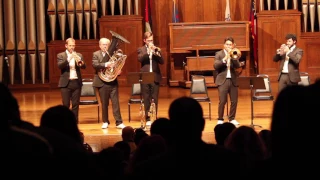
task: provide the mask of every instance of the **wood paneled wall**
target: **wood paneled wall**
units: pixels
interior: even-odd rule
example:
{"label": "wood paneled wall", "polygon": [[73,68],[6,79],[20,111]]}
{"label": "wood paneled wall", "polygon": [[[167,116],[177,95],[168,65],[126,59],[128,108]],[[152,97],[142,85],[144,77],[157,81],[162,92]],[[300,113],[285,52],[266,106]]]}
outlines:
{"label": "wood paneled wall", "polygon": [[[152,29],[154,36],[155,44],[161,48],[163,52],[164,57],[166,57],[165,61],[165,65],[161,66],[161,70],[163,73],[163,78],[162,82],[167,84],[168,80],[170,77],[170,61],[173,61],[170,54],[169,30],[168,23],[172,23],[173,5],[173,0],[152,0],[151,4],[152,24]],[[180,20],[180,22],[203,22],[224,21],[225,17],[226,0],[199,0],[195,1],[191,0],[176,0],[176,5],[178,9]],[[251,8],[251,1],[245,0],[230,0],[231,21],[248,21]],[[181,63],[176,63],[176,69],[182,69]],[[182,54],[181,58],[183,59],[188,55],[184,56]],[[142,4],[143,8],[145,6]]]}
{"label": "wood paneled wall", "polygon": [[[297,3],[297,7],[295,10],[292,4],[290,5],[293,1],[289,1],[289,7],[286,11],[281,4],[278,10],[275,5],[275,1],[272,1],[270,8],[259,9],[259,13],[257,13],[258,31],[258,52],[259,56],[258,60],[259,74],[269,74],[271,81],[277,81],[279,70],[279,63],[275,63],[272,59],[280,45],[286,42],[285,37],[287,33],[293,33],[297,35],[297,46],[302,49],[303,49],[304,53],[299,65],[300,72],[307,72],[311,78],[311,82],[313,82],[320,77],[320,68],[319,53],[320,43],[317,41],[320,37],[320,32],[313,32],[312,27],[310,30],[310,22],[304,21],[310,17],[311,17],[312,11],[314,1],[303,1],[299,0]],[[265,8],[267,0],[258,0],[258,3],[264,3]],[[312,23],[317,26],[319,24]]]}

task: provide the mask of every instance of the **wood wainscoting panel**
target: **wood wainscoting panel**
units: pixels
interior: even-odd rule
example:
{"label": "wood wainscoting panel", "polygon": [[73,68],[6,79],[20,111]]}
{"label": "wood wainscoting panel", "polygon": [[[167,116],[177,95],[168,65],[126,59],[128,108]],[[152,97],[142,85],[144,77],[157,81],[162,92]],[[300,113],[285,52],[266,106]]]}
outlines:
{"label": "wood wainscoting panel", "polygon": [[297,35],[298,42],[299,42],[301,31],[301,12],[297,10],[279,10],[275,11],[262,11],[257,14],[258,30],[258,68],[259,74],[265,74],[269,75],[271,81],[276,81],[278,76],[279,70],[279,63],[273,62],[273,57],[276,53],[276,51],[282,44],[286,43],[285,37],[287,33],[292,33]]}
{"label": "wood wainscoting panel", "polygon": [[319,52],[320,46],[320,42],[318,41],[320,37],[320,33],[318,32],[307,32],[301,34],[300,42],[297,42],[297,46],[303,49],[304,50],[304,54],[302,59],[300,63],[300,71],[302,72],[306,72],[308,73],[310,77],[312,82],[318,78],[320,77],[320,58],[319,60],[320,54],[320,50]]}

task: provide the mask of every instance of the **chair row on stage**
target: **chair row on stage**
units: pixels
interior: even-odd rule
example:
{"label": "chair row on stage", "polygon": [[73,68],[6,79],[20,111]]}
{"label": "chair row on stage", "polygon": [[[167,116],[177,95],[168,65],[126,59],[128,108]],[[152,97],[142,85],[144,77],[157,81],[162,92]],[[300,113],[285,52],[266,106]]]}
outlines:
{"label": "chair row on stage", "polygon": [[[251,91],[251,126],[255,126],[253,123],[254,114],[253,105],[253,101],[274,101],[274,98],[269,78],[269,76],[265,74],[260,74],[256,76],[244,77],[239,77],[239,89],[247,89]],[[190,97],[192,97],[199,102],[207,102],[209,106],[209,114],[204,117],[211,119],[211,100],[209,96],[204,76],[200,75],[193,75],[191,79]],[[98,114],[98,124],[100,120],[100,108],[98,99],[98,94],[95,89],[92,85],[92,79],[83,79],[83,85],[81,90],[81,94],[80,105],[96,105]],[[128,115],[129,123],[131,120],[131,112],[130,108],[131,104],[140,104],[142,99],[141,92],[141,83],[132,83],[131,95],[128,101]],[[309,74],[305,72],[301,72],[301,82],[298,84],[306,86],[310,84],[310,79]],[[227,103],[227,115],[228,113],[228,101]]]}

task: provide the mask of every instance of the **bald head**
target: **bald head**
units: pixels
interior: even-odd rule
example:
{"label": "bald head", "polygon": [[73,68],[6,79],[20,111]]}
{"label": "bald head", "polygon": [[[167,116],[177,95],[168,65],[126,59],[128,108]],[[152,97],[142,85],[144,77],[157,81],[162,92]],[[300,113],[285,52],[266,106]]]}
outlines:
{"label": "bald head", "polygon": [[108,49],[110,45],[111,41],[107,38],[101,38],[99,41],[99,46],[101,50],[101,51],[106,52]]}

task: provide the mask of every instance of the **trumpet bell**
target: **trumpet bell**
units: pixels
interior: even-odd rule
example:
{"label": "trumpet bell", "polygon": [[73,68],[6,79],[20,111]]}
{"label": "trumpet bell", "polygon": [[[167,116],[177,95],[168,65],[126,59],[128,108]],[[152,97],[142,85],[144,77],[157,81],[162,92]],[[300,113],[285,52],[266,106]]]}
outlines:
{"label": "trumpet bell", "polygon": [[82,60],[78,61],[77,62],[77,66],[79,66],[79,67],[83,65],[84,64]]}

